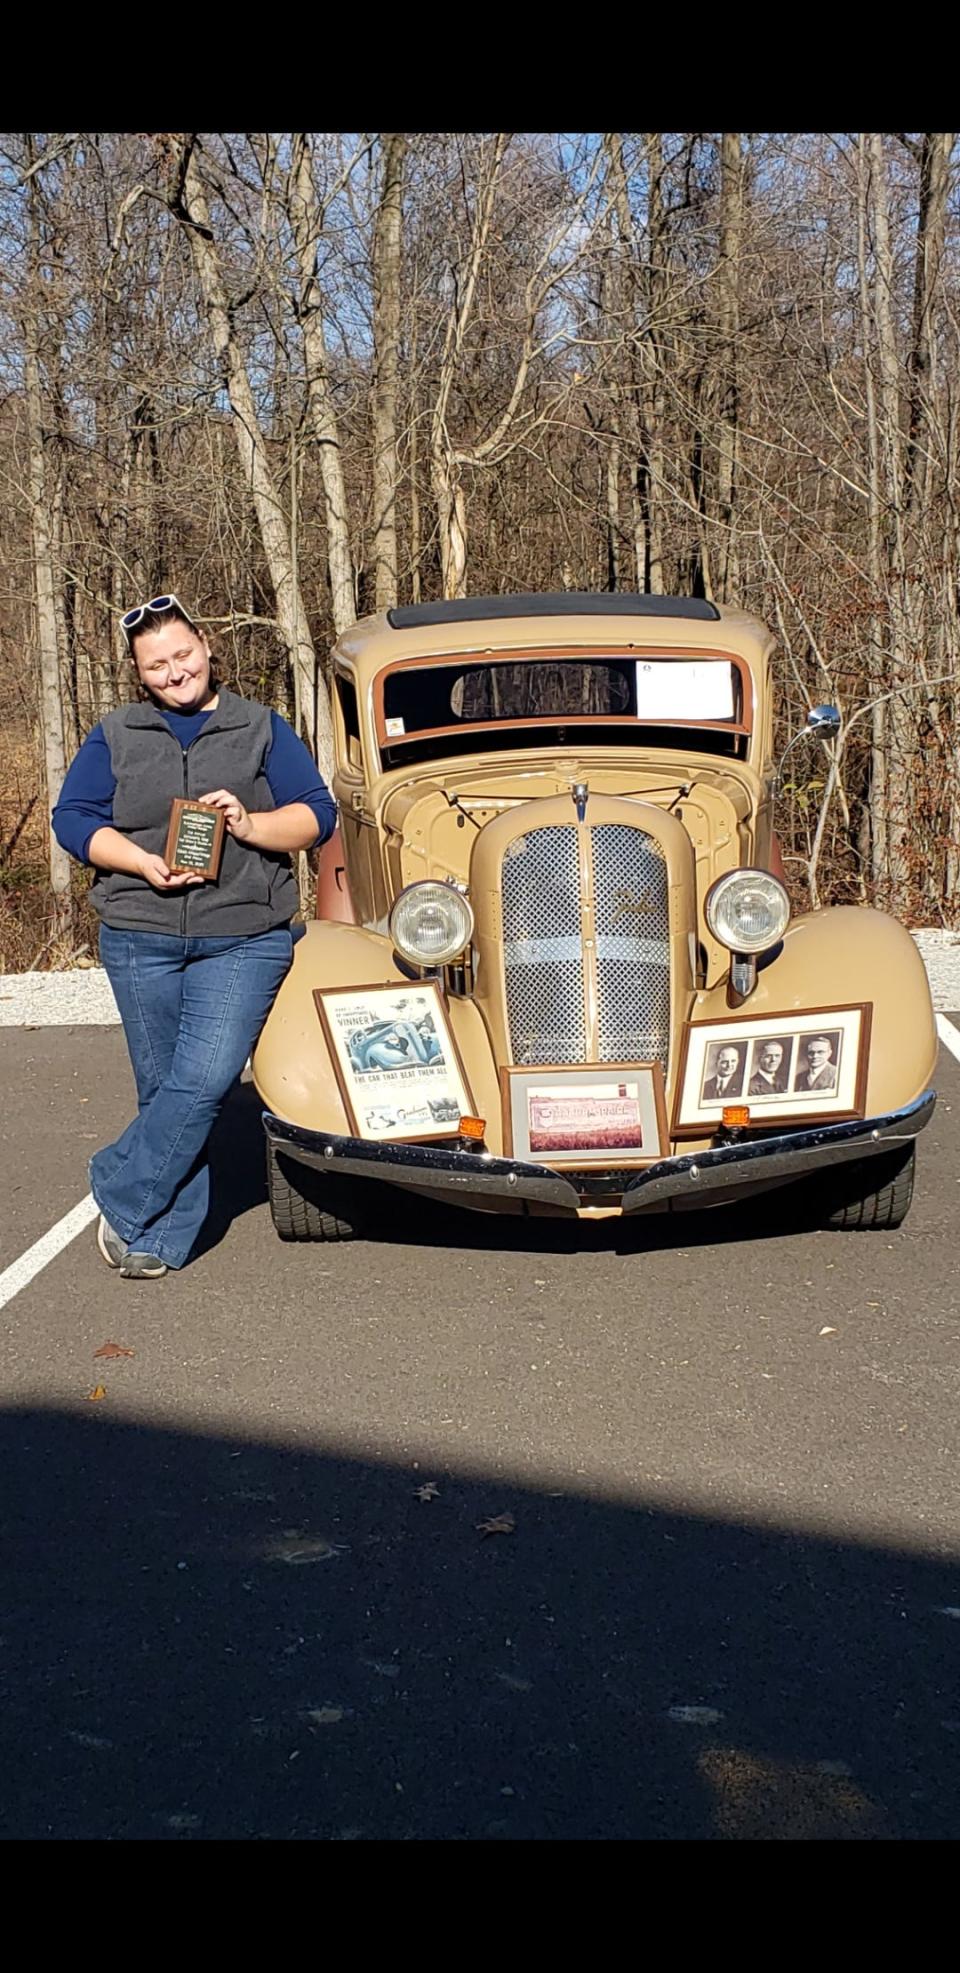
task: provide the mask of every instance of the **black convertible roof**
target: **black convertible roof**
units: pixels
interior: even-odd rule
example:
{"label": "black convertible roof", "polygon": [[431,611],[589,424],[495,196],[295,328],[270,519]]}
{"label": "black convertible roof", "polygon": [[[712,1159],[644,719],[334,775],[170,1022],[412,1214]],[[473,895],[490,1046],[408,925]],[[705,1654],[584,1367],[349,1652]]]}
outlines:
{"label": "black convertible roof", "polygon": [[390,627],[401,630],[462,622],[542,616],[635,616],[719,620],[719,610],[705,599],[626,593],[564,592],[555,593],[529,593],[468,598],[392,607],[386,613]]}

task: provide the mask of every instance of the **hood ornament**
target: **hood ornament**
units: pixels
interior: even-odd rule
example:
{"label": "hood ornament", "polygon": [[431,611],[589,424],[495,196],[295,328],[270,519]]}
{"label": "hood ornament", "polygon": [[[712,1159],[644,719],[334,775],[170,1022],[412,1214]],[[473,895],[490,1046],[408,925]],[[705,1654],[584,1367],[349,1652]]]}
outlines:
{"label": "hood ornament", "polygon": [[583,823],[585,820],[586,808],[589,795],[589,786],[584,782],[575,782],[572,787],[572,795],[576,808],[578,822]]}

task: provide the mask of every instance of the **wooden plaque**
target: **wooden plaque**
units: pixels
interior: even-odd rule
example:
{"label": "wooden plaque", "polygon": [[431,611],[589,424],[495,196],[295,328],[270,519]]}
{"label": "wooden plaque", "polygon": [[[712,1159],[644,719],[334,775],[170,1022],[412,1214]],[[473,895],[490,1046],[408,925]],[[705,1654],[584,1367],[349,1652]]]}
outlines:
{"label": "wooden plaque", "polygon": [[172,873],[188,872],[200,876],[207,881],[215,881],[219,873],[225,827],[224,811],[212,805],[178,798],[173,801],[164,855],[167,864]]}

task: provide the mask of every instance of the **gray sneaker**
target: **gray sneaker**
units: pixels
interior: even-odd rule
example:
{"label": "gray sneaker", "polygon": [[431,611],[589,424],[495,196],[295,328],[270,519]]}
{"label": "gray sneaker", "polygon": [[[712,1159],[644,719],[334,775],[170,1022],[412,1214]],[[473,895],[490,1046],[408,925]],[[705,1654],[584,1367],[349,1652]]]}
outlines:
{"label": "gray sneaker", "polygon": [[165,1263],[155,1254],[140,1252],[132,1252],[127,1250],[120,1268],[121,1278],[132,1279],[149,1279],[158,1278],[168,1271]]}
{"label": "gray sneaker", "polygon": [[101,1215],[97,1231],[97,1246],[102,1257],[110,1268],[119,1268],[127,1252],[126,1244]]}

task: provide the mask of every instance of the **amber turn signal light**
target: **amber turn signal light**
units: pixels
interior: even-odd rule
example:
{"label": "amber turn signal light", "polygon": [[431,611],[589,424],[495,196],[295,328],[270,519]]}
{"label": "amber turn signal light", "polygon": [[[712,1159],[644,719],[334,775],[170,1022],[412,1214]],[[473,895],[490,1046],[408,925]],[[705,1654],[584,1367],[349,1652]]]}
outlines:
{"label": "amber turn signal light", "polygon": [[722,1122],[725,1127],[742,1127],[748,1125],[750,1118],[750,1111],[748,1106],[742,1105],[727,1105],[722,1108]]}
{"label": "amber turn signal light", "polygon": [[459,1120],[458,1129],[460,1136],[481,1142],[485,1136],[486,1120],[472,1116],[461,1116]]}

